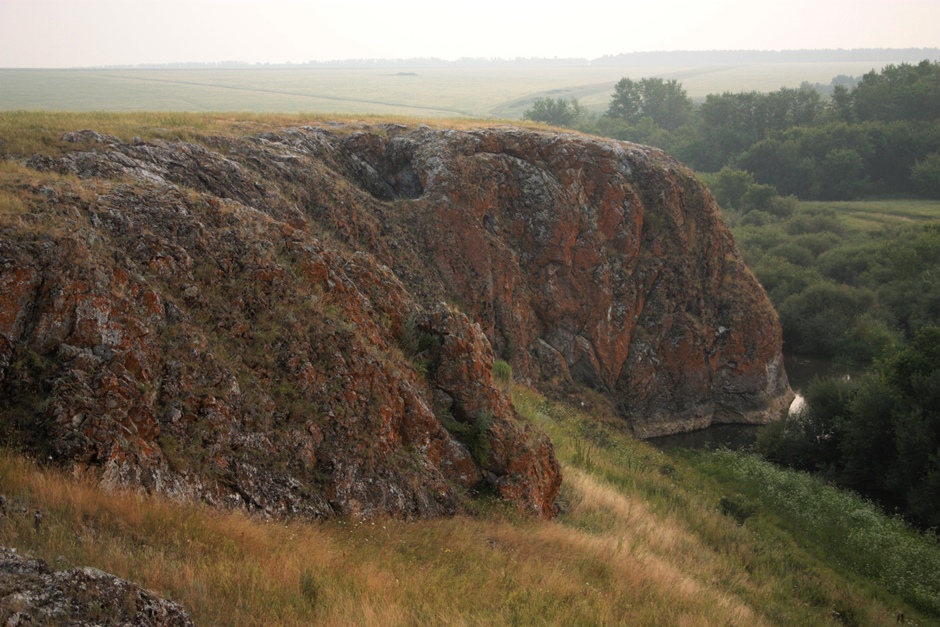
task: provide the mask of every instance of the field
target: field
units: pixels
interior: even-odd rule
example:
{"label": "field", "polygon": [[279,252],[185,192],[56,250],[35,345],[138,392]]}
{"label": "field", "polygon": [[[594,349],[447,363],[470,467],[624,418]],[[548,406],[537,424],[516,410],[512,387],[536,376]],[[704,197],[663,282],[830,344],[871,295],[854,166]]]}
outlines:
{"label": "field", "polygon": [[730,65],[593,67],[589,66],[372,67],[368,68],[239,69],[117,70],[102,69],[70,70],[0,69],[0,110],[139,111],[214,111],[342,113],[364,115],[406,115],[422,117],[519,118],[535,99],[543,97],[575,97],[592,112],[605,111],[615,83],[622,77],[638,79],[652,75],[679,81],[693,99],[703,99],[707,94],[728,91],[773,91],[782,87],[795,87],[804,81],[826,83],[839,74],[858,76],[886,64],[865,62],[822,63],[762,63]]}
{"label": "field", "polygon": [[799,206],[810,210],[831,209],[842,219],[850,231],[858,231],[867,232],[878,231],[887,226],[897,226],[922,223],[940,222],[940,201],[903,199],[871,200],[835,202],[811,201],[802,201]]}

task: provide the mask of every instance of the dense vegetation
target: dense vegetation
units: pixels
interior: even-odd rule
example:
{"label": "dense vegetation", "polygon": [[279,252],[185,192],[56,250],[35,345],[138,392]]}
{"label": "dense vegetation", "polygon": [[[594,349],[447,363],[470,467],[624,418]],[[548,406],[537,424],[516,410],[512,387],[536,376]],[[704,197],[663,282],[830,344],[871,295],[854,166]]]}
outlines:
{"label": "dense vegetation", "polygon": [[807,391],[808,404],[801,415],[769,426],[761,434],[759,448],[767,458],[791,466],[821,472],[844,485],[894,501],[911,517],[923,526],[940,527],[940,362],[940,327],[930,326],[920,330],[909,345],[879,361],[860,378],[829,378],[816,380]]}
{"label": "dense vegetation", "polygon": [[[940,205],[934,202],[828,203],[800,203],[770,195],[759,185],[746,187],[739,203],[743,212],[727,211],[728,218],[735,221],[734,234],[747,262],[764,287],[780,315],[787,353],[865,365],[901,346],[925,326],[940,324],[940,283],[935,279],[940,268]],[[710,180],[715,181],[716,194],[727,194],[741,173],[724,170]],[[866,216],[884,219],[884,223],[863,219],[849,220],[853,206],[873,209]]]}
{"label": "dense vegetation", "polygon": [[806,413],[767,427],[759,439],[759,449],[767,458],[792,467],[819,472],[837,483],[875,496],[924,527],[940,527],[940,303],[940,204],[935,201],[797,202],[794,197],[780,198],[772,187],[757,183],[749,172],[727,168],[706,178],[723,205],[745,259],[766,289],[780,316],[788,353],[853,364],[872,364],[862,376],[850,379],[834,377],[814,381],[805,392]]}
{"label": "dense vegetation", "polygon": [[918,64],[889,65],[879,72],[871,71],[856,82],[848,77],[835,77],[829,86],[788,88],[769,93],[750,92],[710,94],[697,106],[677,81],[658,78],[622,79],[616,86],[606,113],[598,118],[585,115],[575,100],[541,99],[526,113],[529,119],[578,128],[583,131],[661,147],[700,172],[716,172],[727,166],[751,172],[759,183],[773,185],[782,195],[796,195],[803,199],[853,199],[869,194],[917,193],[925,197],[940,198],[940,62],[924,61]]}

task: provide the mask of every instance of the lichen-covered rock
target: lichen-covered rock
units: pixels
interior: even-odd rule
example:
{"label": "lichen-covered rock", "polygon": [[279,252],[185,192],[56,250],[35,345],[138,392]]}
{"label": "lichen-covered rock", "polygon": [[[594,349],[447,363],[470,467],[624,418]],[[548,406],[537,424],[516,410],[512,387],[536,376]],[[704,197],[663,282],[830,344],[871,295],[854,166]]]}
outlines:
{"label": "lichen-covered rock", "polygon": [[[746,268],[711,196],[692,173],[659,150],[610,140],[506,128],[463,132],[389,127],[382,133],[362,133],[341,139],[319,132],[283,140],[292,150],[309,149],[376,199],[398,198],[390,210],[362,193],[357,203],[338,202],[329,185],[312,186],[307,203],[318,218],[390,264],[397,260],[410,284],[435,287],[459,303],[478,321],[498,355],[510,360],[518,376],[534,379],[573,379],[611,395],[636,434],[650,436],[702,428],[714,422],[762,423],[777,418],[792,397],[783,367],[781,332],[777,317],[758,282]],[[402,178],[413,182],[400,191]]]}
{"label": "lichen-covered rock", "polygon": [[191,627],[193,623],[182,607],[130,582],[93,568],[75,568],[64,571],[53,571],[44,560],[24,557],[10,549],[0,549],[0,621],[5,625],[70,625],[79,627],[92,626]]}
{"label": "lichen-covered rock", "polygon": [[416,324],[417,331],[429,339],[423,355],[432,370],[429,377],[434,390],[438,415],[452,417],[450,430],[467,443],[491,488],[508,500],[524,504],[526,508],[544,517],[551,517],[555,500],[561,485],[560,467],[552,452],[552,444],[545,435],[537,433],[529,426],[519,429],[520,422],[512,406],[493,385],[491,374],[494,355],[479,325],[471,324],[466,315],[455,312],[442,304],[421,317]]}
{"label": "lichen-covered rock", "polygon": [[[344,250],[311,233],[317,226],[292,205],[291,189],[265,189],[277,181],[197,145],[162,143],[116,143],[113,138],[87,132],[71,134],[65,139],[107,148],[28,160],[37,170],[76,174],[87,184],[51,180],[50,192],[31,200],[31,214],[49,222],[47,230],[8,225],[0,244],[0,414],[11,439],[76,473],[98,476],[102,482],[282,516],[436,516],[454,514],[469,493],[497,481],[522,486],[506,496],[524,509],[550,517],[561,474],[552,450],[527,434],[489,378],[492,357],[486,338],[477,331],[469,351],[459,352],[464,384],[498,403],[500,432],[480,432],[475,452],[435,412],[434,387],[402,345],[410,322],[423,315],[424,307],[389,268],[367,253]],[[480,454],[498,434],[532,466],[493,467]],[[450,352],[440,360],[449,369]]]}
{"label": "lichen-covered rock", "polygon": [[0,425],[7,438],[79,474],[90,473],[104,482],[277,515],[311,516],[355,515],[436,516],[457,512],[466,493],[488,487],[527,510],[550,516],[561,477],[550,441],[521,422],[490,378],[494,356],[506,359],[522,381],[578,381],[610,395],[635,433],[645,436],[699,428],[716,421],[763,422],[775,417],[790,395],[782,364],[780,327],[763,291],[745,267],[710,195],[685,168],[659,151],[616,141],[508,128],[453,131],[387,125],[371,127],[290,128],[246,138],[204,137],[197,142],[122,140],[92,131],[68,132],[54,154],[36,155],[3,181],[27,211],[0,224]]}

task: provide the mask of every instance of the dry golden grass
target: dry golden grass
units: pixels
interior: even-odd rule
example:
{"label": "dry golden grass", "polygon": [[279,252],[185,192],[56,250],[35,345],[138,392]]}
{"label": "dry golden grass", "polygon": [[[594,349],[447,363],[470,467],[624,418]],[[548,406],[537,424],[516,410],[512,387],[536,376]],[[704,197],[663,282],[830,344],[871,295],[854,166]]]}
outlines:
{"label": "dry golden grass", "polygon": [[86,220],[85,216],[75,210],[75,201],[88,205],[93,203],[104,189],[111,184],[97,180],[82,181],[75,175],[33,170],[17,160],[0,158],[0,227],[14,227],[5,233],[5,237],[31,237],[42,234],[67,233]]}
{"label": "dry golden grass", "polygon": [[464,118],[443,119],[421,118],[395,115],[305,114],[217,112],[207,113],[161,112],[112,113],[96,112],[8,111],[0,114],[0,154],[28,157],[37,152],[52,154],[75,149],[74,144],[64,144],[60,138],[64,133],[81,129],[89,129],[127,141],[136,136],[146,140],[159,139],[197,140],[201,136],[245,136],[287,127],[308,126],[324,126],[330,123],[343,123],[345,127],[329,126],[336,132],[349,133],[365,127],[385,124],[424,125],[432,128],[465,130],[509,124],[529,128],[547,128],[529,121]]}
{"label": "dry golden grass", "polygon": [[14,216],[18,216],[26,212],[26,206],[18,195],[7,190],[0,189],[0,220],[5,220]]}
{"label": "dry golden grass", "polygon": [[[0,464],[3,489],[13,507],[27,507],[25,514],[7,516],[2,527],[2,542],[41,553],[56,564],[91,564],[139,582],[184,604],[198,621],[207,624],[305,624],[314,619],[321,624],[505,624],[535,620],[563,624],[742,624],[762,624],[749,608],[656,554],[673,554],[690,540],[679,529],[658,533],[654,524],[643,523],[631,531],[632,524],[648,514],[578,471],[570,488],[577,497],[576,511],[613,507],[614,515],[636,511],[610,532],[598,535],[561,524],[518,519],[497,505],[491,516],[408,523],[394,520],[342,521],[318,524],[263,522],[236,512],[220,513],[123,492],[106,493],[92,485],[36,469],[19,457],[6,455]],[[47,516],[38,533],[30,527],[30,511],[41,508]]]}

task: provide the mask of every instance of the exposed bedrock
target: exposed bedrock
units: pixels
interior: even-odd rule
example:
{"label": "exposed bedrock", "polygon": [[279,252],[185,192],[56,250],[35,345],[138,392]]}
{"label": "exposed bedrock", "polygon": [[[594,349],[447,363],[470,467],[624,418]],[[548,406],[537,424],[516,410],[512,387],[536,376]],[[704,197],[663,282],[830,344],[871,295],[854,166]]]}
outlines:
{"label": "exposed bedrock", "polygon": [[713,422],[767,422],[790,402],[777,317],[758,283],[744,265],[711,197],[690,171],[659,151],[621,142],[508,128],[455,131],[423,127],[330,125],[287,129],[244,138],[204,137],[194,142],[122,140],[91,131],[68,132],[54,151],[24,160],[32,174],[6,178],[26,209],[19,218],[0,223],[0,420],[6,438],[77,473],[93,473],[104,482],[278,515],[354,515],[437,516],[459,512],[467,495],[487,489],[540,516],[551,516],[562,477],[550,441],[520,419],[491,378],[493,359],[509,360],[517,377],[532,384],[576,381],[608,394],[637,435],[648,436],[701,428]]}

